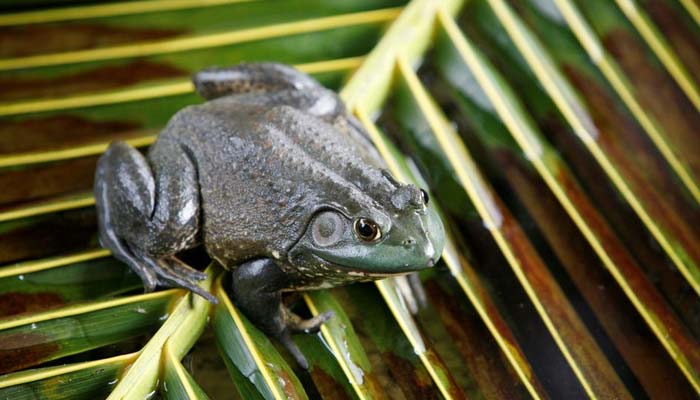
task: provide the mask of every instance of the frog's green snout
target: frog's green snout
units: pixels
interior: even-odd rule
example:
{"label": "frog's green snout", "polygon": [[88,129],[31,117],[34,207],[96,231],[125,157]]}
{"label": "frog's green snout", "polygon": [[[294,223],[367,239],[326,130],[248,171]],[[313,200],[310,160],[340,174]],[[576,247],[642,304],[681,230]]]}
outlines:
{"label": "frog's green snout", "polygon": [[423,251],[424,253],[424,259],[427,259],[426,268],[433,267],[437,262],[439,260],[445,244],[445,233],[443,224],[439,216],[432,207],[429,207],[426,214],[425,219],[427,238]]}
{"label": "frog's green snout", "polygon": [[404,270],[421,270],[434,267],[440,258],[444,245],[444,227],[437,213],[429,206],[418,218],[413,220],[415,224],[412,233],[406,237],[399,243],[403,253],[399,258],[402,262]]}
{"label": "frog's green snout", "polygon": [[418,253],[416,258],[426,260],[426,267],[431,267],[435,265],[436,259],[436,252],[432,242],[428,239],[426,246],[422,250],[415,250],[416,242],[414,238],[410,238],[403,241],[402,244],[406,249],[415,251]]}
{"label": "frog's green snout", "polygon": [[420,270],[432,267],[435,265],[435,253],[432,247],[428,249],[418,249],[412,246],[403,246],[407,251],[404,257],[402,257],[404,268],[411,270]]}
{"label": "frog's green snout", "polygon": [[[405,268],[422,269],[433,267],[438,261],[444,246],[444,227],[437,212],[430,206],[428,192],[411,184],[398,187],[391,196],[392,205],[398,210],[403,211],[411,223],[404,225],[403,234],[408,235],[400,244],[406,251],[404,258],[406,262]],[[415,213],[413,217],[410,217],[411,213]]]}

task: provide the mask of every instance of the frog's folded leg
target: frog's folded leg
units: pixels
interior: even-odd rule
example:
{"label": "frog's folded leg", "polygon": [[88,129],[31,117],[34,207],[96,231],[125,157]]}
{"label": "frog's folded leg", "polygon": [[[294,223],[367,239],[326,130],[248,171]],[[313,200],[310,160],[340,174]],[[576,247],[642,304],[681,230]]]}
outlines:
{"label": "frog's folded leg", "polygon": [[[206,275],[186,265],[176,258],[175,254],[195,245],[199,224],[199,199],[196,168],[184,150],[177,144],[164,141],[149,154],[150,164],[142,154],[124,142],[114,142],[100,158],[97,165],[95,180],[95,192],[100,243],[111,251],[116,258],[126,263],[142,278],[146,291],[152,291],[158,285],[186,288],[215,303],[215,297],[197,285],[197,281],[205,279]],[[160,165],[159,169],[152,169],[151,165]]]}
{"label": "frog's folded leg", "polygon": [[234,302],[254,324],[266,333],[280,341],[294,357],[302,368],[308,369],[308,363],[303,355],[291,338],[291,334],[299,332],[314,333],[318,331],[323,323],[333,316],[332,312],[327,312],[305,320],[290,311],[282,302],[281,292],[289,287],[288,274],[284,273],[271,259],[264,258],[246,262],[236,267],[232,273],[232,290],[231,294]]}
{"label": "frog's folded leg", "polygon": [[284,64],[268,62],[269,63],[243,63],[230,67],[212,67],[199,71],[192,77],[197,93],[208,100],[231,94],[256,93],[271,93],[291,90],[296,91],[308,91],[323,88],[316,80],[290,66]]}
{"label": "frog's folded leg", "polygon": [[239,101],[246,101],[257,104],[264,103],[271,107],[284,104],[330,121],[335,120],[338,116],[345,115],[345,106],[336,93],[326,88],[310,76],[287,65],[276,63],[245,63],[234,66],[222,68],[216,67],[205,69],[195,74],[192,79],[197,93],[205,99],[210,100],[229,95],[249,94],[249,96],[241,97]]}

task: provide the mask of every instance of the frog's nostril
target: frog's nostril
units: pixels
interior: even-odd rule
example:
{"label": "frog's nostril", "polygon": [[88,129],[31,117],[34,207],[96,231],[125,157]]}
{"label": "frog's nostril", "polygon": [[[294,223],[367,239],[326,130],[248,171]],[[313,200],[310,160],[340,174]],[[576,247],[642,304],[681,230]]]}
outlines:
{"label": "frog's nostril", "polygon": [[415,244],[415,240],[411,238],[408,238],[402,242],[403,246],[408,248],[413,246]]}

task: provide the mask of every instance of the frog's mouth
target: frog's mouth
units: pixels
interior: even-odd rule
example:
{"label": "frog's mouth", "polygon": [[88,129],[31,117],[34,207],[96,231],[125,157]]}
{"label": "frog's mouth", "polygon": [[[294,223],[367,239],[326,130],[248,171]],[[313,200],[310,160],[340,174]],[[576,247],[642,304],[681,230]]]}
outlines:
{"label": "frog's mouth", "polygon": [[294,248],[288,252],[288,261],[291,266],[303,274],[307,271],[314,271],[314,274],[319,275],[327,274],[330,276],[345,275],[351,278],[347,280],[360,280],[365,277],[368,280],[374,280],[406,274],[416,271],[418,269],[407,269],[394,266],[389,269],[374,270],[368,265],[366,266],[362,263],[352,264],[342,261],[337,257],[329,256],[325,254],[318,254],[316,250],[299,252],[298,249]]}
{"label": "frog's mouth", "polygon": [[[390,257],[390,262],[377,260],[377,257],[367,256],[352,257],[342,256],[332,253],[320,253],[316,250],[309,253],[315,258],[314,259],[326,266],[330,266],[335,268],[340,273],[344,273],[353,276],[363,276],[377,278],[383,278],[407,274],[413,272],[434,266],[428,263],[417,265],[412,265],[394,261],[402,258],[396,258]],[[347,263],[347,260],[356,260],[351,264]]]}
{"label": "frog's mouth", "polygon": [[346,265],[336,260],[329,260],[311,252],[312,257],[324,266],[334,268],[337,273],[347,274],[349,276],[360,278],[364,277],[376,279],[379,279],[403,275],[416,271],[414,270],[406,270],[398,269],[395,271],[391,271],[387,272],[383,271],[376,272],[354,266]]}

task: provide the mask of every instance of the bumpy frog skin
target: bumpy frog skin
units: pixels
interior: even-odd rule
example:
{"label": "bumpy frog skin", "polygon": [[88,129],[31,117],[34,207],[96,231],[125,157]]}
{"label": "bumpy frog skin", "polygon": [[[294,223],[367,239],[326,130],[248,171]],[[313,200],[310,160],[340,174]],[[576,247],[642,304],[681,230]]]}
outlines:
{"label": "bumpy frog skin", "polygon": [[444,246],[444,230],[425,193],[413,185],[402,184],[393,179],[358,122],[347,113],[339,97],[308,76],[286,65],[262,63],[201,71],[194,78],[195,88],[208,102],[183,109],[171,119],[145,157],[124,142],[113,142],[97,164],[95,190],[101,243],[139,274],[149,292],[157,286],[184,287],[215,303],[215,298],[195,284],[205,276],[178,260],[176,253],[203,244],[210,256],[232,272],[232,300],[255,325],[284,344],[304,368],[307,362],[291,340],[291,332],[316,332],[329,314],[302,321],[281,303],[281,292],[330,287],[356,281],[369,280],[433,267]]}

